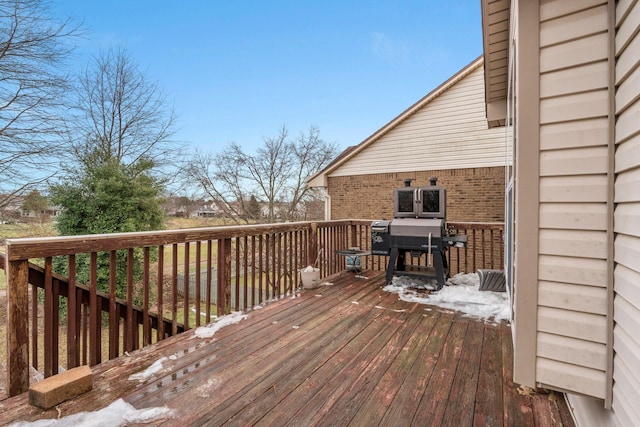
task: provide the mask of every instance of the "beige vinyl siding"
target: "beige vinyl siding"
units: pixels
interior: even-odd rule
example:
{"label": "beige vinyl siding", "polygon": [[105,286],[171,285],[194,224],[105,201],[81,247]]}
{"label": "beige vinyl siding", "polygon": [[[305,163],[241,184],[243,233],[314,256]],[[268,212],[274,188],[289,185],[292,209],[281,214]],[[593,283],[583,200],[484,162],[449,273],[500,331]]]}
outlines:
{"label": "beige vinyl siding", "polygon": [[601,398],[606,396],[608,310],[607,299],[607,230],[609,111],[607,1],[570,2],[557,0],[540,2],[540,100],[539,213],[538,305],[536,356],[536,381],[542,385]]}
{"label": "beige vinyl siding", "polygon": [[640,3],[630,1],[619,1],[616,10],[616,95],[615,99],[616,111],[615,199],[616,207],[614,216],[615,232],[615,258],[614,337],[613,408],[620,425],[638,425],[640,421],[640,338],[640,102],[640,36],[638,32],[640,25]]}
{"label": "beige vinyl siding", "polygon": [[577,230],[581,231],[592,230],[600,231],[606,228],[607,220],[607,212],[606,205],[599,203],[592,204],[554,203],[546,203],[540,207],[540,228],[544,229]]}
{"label": "beige vinyl siding", "polygon": [[[540,332],[538,335],[538,355],[542,358],[553,360],[563,360],[572,364],[600,370],[606,365],[606,353],[600,345],[586,340],[564,337],[559,335]],[[568,353],[564,350],[567,348],[573,348],[581,350]]]}
{"label": "beige vinyl siding", "polygon": [[558,149],[581,148],[596,146],[601,146],[602,140],[608,138],[609,125],[607,118],[582,120],[577,127],[575,122],[563,122],[551,124],[546,124],[540,131],[541,140],[540,143],[540,148],[545,151]]}
{"label": "beige vinyl siding", "polygon": [[330,176],[348,176],[378,173],[504,166],[505,162],[504,128],[488,129],[484,110],[484,85],[482,67],[479,67],[392,129],[373,144],[364,149],[345,164],[332,172]]}
{"label": "beige vinyl siding", "polygon": [[589,231],[583,228],[578,230],[562,229],[551,229],[547,228],[540,231],[539,247],[541,255],[551,255],[573,257],[585,257],[600,259],[605,259],[607,252],[607,239],[600,231]]}

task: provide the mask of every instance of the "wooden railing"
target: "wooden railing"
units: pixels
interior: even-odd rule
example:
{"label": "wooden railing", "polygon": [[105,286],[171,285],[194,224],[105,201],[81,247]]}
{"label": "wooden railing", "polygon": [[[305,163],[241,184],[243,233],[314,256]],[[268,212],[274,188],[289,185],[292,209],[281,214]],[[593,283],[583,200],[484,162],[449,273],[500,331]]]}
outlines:
{"label": "wooden railing", "polygon": [[448,222],[447,226],[450,232],[467,235],[468,242],[466,248],[457,248],[453,249],[448,252],[448,259],[451,275],[462,272],[474,272],[480,269],[495,269],[502,270],[504,267],[504,223],[452,222]]}
{"label": "wooden railing", "polygon": [[[7,277],[7,392],[11,397],[29,388],[29,366],[38,370],[42,364],[45,377],[56,374],[62,365],[66,369],[85,364],[94,365],[208,322],[215,316],[250,309],[269,301],[290,295],[300,287],[299,270],[311,264],[320,268],[322,278],[341,271],[346,261],[335,252],[349,247],[370,248],[370,220],[344,220],[210,228],[48,238],[10,239],[6,241],[5,259],[1,261]],[[452,249],[448,254],[452,272],[473,271],[478,268],[502,268],[502,224],[455,223],[450,225],[470,236],[468,249]],[[372,256],[362,259],[363,269],[385,270],[386,257]],[[86,283],[81,283],[80,276],[87,277]]]}

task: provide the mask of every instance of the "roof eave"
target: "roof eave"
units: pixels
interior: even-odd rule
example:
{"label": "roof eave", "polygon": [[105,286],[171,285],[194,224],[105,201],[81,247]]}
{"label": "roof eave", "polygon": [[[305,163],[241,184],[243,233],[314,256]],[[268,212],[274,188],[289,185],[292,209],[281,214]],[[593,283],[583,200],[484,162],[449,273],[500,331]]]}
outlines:
{"label": "roof eave", "polygon": [[483,37],[485,93],[486,116],[489,127],[505,126],[506,118],[506,108],[508,81],[509,41],[511,5],[509,0],[481,0],[482,31]]}

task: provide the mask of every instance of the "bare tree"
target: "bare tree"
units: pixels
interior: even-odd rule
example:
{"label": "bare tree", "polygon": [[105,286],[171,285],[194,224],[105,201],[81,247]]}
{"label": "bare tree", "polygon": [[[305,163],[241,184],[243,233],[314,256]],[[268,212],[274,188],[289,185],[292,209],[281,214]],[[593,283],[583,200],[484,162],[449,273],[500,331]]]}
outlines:
{"label": "bare tree", "polygon": [[304,212],[308,215],[309,211],[306,206],[315,202],[321,197],[318,193],[317,189],[311,188],[306,185],[307,179],[319,172],[338,155],[336,144],[327,144],[319,138],[320,132],[317,126],[313,126],[308,129],[306,134],[301,133],[297,139],[297,143],[293,145],[294,164],[292,177],[290,184],[287,188],[288,196],[292,209],[290,213],[292,219],[299,219],[298,209],[305,204]]}
{"label": "bare tree", "polygon": [[205,194],[212,198],[218,207],[237,222],[252,220],[245,213],[256,210],[248,206],[252,195],[265,206],[263,220],[268,222],[298,220],[304,218],[303,206],[307,201],[318,197],[306,184],[306,180],[327,165],[337,154],[337,147],[320,139],[318,127],[313,126],[292,141],[288,136],[287,128],[283,126],[276,137],[265,138],[263,146],[257,149],[254,155],[247,153],[236,143],[232,143],[219,155],[197,152],[188,170],[188,177],[198,183]]}
{"label": "bare tree", "polygon": [[213,200],[213,204],[224,214],[225,218],[229,218],[236,222],[250,222],[244,213],[249,209],[245,205],[245,185],[243,176],[239,172],[243,167],[243,152],[237,144],[231,143],[229,147],[218,155],[201,151],[197,151],[185,169],[187,180],[195,182],[202,192]]}
{"label": "bare tree", "polygon": [[166,98],[157,83],[150,81],[144,73],[134,64],[128,51],[124,48],[120,47],[103,51],[84,71],[79,78],[77,107],[77,116],[70,128],[72,155],[83,165],[87,167],[108,162],[114,162],[125,165],[134,165],[143,161],[149,161],[157,168],[176,160],[176,153],[180,148],[171,139],[175,131],[175,115],[173,109],[168,106]]}
{"label": "bare tree", "polygon": [[69,86],[64,65],[72,50],[71,40],[81,34],[80,28],[69,20],[58,22],[52,18],[47,2],[40,0],[0,0],[0,177],[0,207],[4,206],[13,196],[26,193],[37,183],[46,178],[60,148],[63,113],[61,109],[65,104]]}

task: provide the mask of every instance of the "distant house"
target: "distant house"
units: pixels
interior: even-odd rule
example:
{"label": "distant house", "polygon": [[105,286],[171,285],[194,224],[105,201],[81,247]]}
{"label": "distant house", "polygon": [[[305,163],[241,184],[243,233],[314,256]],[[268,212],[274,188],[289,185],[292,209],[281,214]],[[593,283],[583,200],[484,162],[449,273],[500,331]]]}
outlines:
{"label": "distant house", "polygon": [[502,221],[504,217],[505,153],[504,129],[489,129],[485,116],[483,58],[479,57],[358,145],[347,149],[326,168],[309,180],[309,186],[325,188],[325,219],[368,218],[391,218],[393,214],[393,189],[403,185],[403,179],[413,179],[412,185],[429,185],[429,178],[434,176],[447,191],[447,219],[458,221]]}
{"label": "distant house", "polygon": [[220,211],[214,203],[208,203],[210,204],[205,204],[198,207],[191,216],[202,218],[213,218],[222,216],[222,211]]}
{"label": "distant house", "polygon": [[507,171],[507,275],[513,304],[514,379],[517,383],[567,392],[579,426],[640,426],[640,237],[640,3],[636,1],[589,0],[579,1],[481,0],[485,63],[484,70],[488,124],[502,127],[510,154]]}
{"label": "distant house", "polygon": [[26,210],[23,208],[25,200],[25,196],[19,195],[10,196],[8,195],[1,195],[0,199],[7,200],[3,207],[0,210],[0,221],[4,222],[8,222],[20,220],[36,219],[56,217],[60,213],[61,209],[59,206],[47,206],[47,208],[39,212]]}

